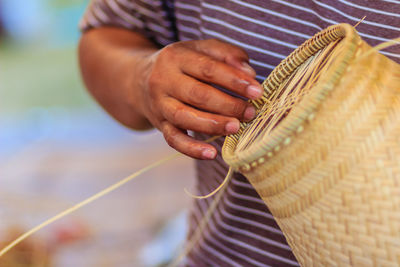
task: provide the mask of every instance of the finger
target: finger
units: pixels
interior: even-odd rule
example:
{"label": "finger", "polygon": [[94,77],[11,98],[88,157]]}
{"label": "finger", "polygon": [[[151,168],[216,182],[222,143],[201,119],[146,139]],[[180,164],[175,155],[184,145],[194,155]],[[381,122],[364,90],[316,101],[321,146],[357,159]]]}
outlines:
{"label": "finger", "polygon": [[160,108],[163,115],[168,121],[176,127],[181,129],[190,130],[207,134],[216,135],[229,135],[235,133],[239,130],[240,125],[238,119],[215,114],[204,112],[188,106],[177,100],[171,97],[166,97],[166,99],[160,103]]}
{"label": "finger", "polygon": [[254,99],[261,97],[263,90],[260,84],[253,78],[241,71],[229,65],[210,57],[188,49],[186,52],[181,54],[182,59],[180,65],[181,71],[184,73],[202,81],[209,82],[220,86],[233,92],[235,92],[247,98]]}
{"label": "finger", "polygon": [[177,128],[173,125],[167,121],[163,121],[161,124],[161,130],[168,145],[180,152],[191,157],[199,159],[214,159],[217,153],[216,149],[211,145],[201,141],[196,140],[186,134],[181,130]]}
{"label": "finger", "polygon": [[188,76],[183,75],[175,83],[174,81],[172,90],[169,94],[180,101],[203,110],[222,115],[236,118],[242,121],[248,121],[254,118],[256,111],[252,104],[239,98],[231,96],[211,86],[201,82]]}
{"label": "finger", "polygon": [[207,39],[209,40],[204,40],[196,42],[195,45],[197,50],[210,56],[226,63],[240,70],[245,72],[252,77],[255,77],[256,73],[254,69],[248,64],[249,60],[249,56],[245,50],[241,48],[225,42],[215,39]]}

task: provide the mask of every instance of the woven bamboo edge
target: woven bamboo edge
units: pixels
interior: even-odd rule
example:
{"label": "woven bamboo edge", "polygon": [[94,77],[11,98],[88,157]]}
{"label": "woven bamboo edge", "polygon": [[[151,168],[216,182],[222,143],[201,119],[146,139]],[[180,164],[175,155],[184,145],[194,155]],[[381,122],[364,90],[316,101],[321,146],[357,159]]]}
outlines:
{"label": "woven bamboo edge", "polygon": [[352,26],[348,24],[339,24],[333,25],[318,33],[308,40],[295,50],[275,68],[262,84],[264,91],[263,97],[258,100],[249,101],[256,107],[257,113],[262,108],[269,96],[271,96],[281,83],[288,77],[303,63],[309,58],[334,41],[341,39],[340,44],[343,48],[343,53],[320,79],[313,89],[289,114],[268,136],[264,136],[260,141],[252,145],[248,148],[239,152],[235,151],[238,142],[245,128],[252,123],[242,123],[238,133],[226,137],[222,150],[222,155],[227,164],[240,172],[245,173],[262,164],[280,150],[284,145],[289,145],[293,137],[297,134],[303,131],[306,123],[314,119],[316,110],[323,100],[335,86],[346,71],[347,66],[354,57],[357,47],[363,42]]}

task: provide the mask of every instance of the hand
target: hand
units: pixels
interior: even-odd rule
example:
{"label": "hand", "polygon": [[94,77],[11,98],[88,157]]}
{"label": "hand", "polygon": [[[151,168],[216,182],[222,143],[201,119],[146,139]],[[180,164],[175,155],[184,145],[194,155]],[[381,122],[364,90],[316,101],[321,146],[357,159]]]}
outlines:
{"label": "hand", "polygon": [[187,135],[186,129],[212,135],[229,135],[237,132],[239,128],[239,120],[250,121],[255,115],[255,108],[247,101],[229,95],[215,88],[211,84],[215,84],[247,98],[254,99],[259,98],[262,94],[262,88],[255,79],[255,72],[248,64],[248,56],[245,51],[232,45],[216,40],[202,40],[200,41],[187,41],[174,43],[145,58],[142,65],[141,75],[135,77],[143,77],[139,83],[139,99],[134,99],[132,105],[138,105],[141,112],[150,122],[154,126],[162,132],[168,144],[175,149],[189,156],[200,159],[213,159],[216,155],[216,149],[211,145],[194,139]]}

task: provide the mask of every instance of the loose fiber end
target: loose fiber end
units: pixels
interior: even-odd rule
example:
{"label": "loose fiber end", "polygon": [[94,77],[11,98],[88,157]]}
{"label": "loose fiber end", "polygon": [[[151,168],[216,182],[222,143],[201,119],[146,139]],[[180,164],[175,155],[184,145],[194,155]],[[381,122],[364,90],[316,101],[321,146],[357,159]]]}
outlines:
{"label": "loose fiber end", "polygon": [[232,175],[233,171],[232,167],[230,167],[226,176],[223,181],[215,190],[208,194],[204,196],[198,196],[191,193],[185,188],[184,187],[184,192],[189,196],[196,199],[205,199],[210,197],[217,193],[230,179]]}

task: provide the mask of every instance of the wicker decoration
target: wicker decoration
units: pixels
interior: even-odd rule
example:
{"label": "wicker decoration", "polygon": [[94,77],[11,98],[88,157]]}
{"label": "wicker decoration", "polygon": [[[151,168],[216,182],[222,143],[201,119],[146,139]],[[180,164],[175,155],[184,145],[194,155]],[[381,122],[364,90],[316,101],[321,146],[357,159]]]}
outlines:
{"label": "wicker decoration", "polygon": [[275,217],[296,257],[302,266],[400,266],[400,66],[376,51],[371,52],[371,47],[362,40],[351,25],[341,24],[329,27],[317,34],[297,49],[277,67],[263,83],[265,91],[262,99],[253,103],[260,114],[250,123],[242,124],[239,133],[226,138],[222,152],[225,161],[232,167],[245,175],[257,191]]}

